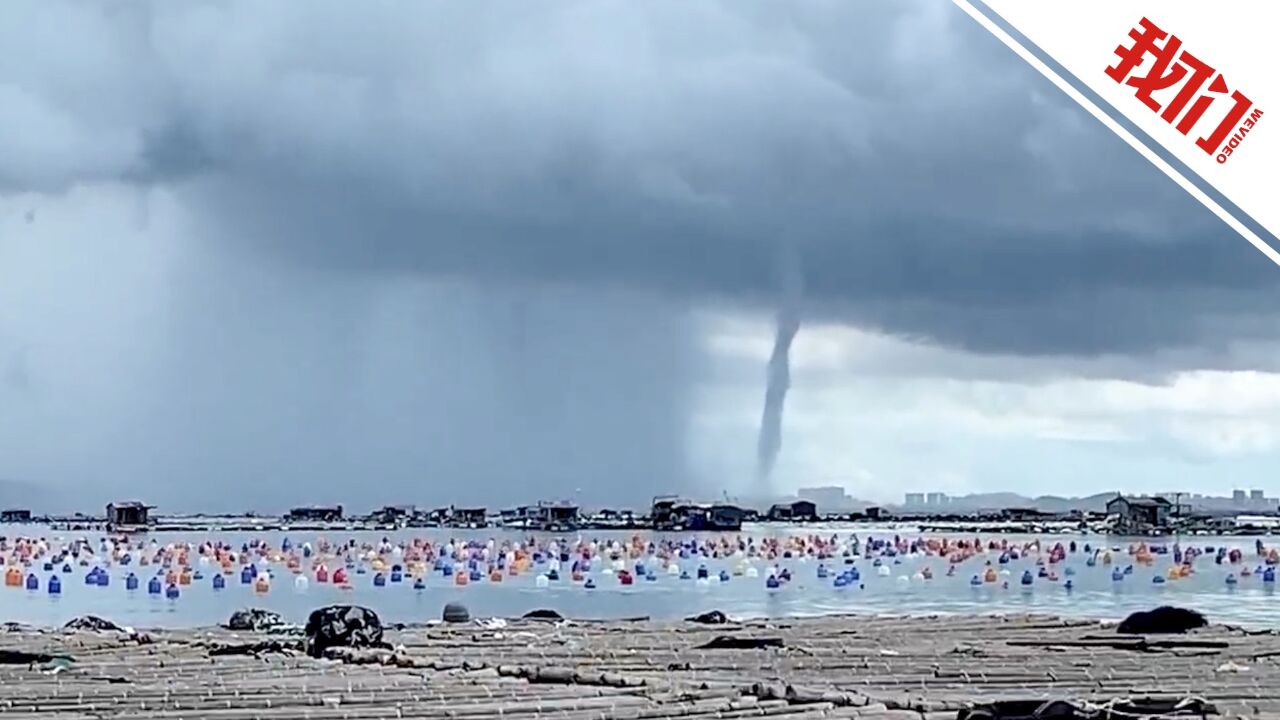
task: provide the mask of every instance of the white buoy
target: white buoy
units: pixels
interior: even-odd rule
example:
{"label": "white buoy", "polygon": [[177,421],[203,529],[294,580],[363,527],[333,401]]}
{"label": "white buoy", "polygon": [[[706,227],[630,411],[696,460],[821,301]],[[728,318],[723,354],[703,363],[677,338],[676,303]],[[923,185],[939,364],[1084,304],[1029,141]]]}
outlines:
{"label": "white buoy", "polygon": [[745,576],[749,578],[758,578],[759,572],[757,568],[753,566],[748,566],[745,572]]}
{"label": "white buoy", "polygon": [[891,575],[891,569],[886,565],[880,565],[877,570],[880,576],[886,577]]}
{"label": "white buoy", "polygon": [[297,575],[294,582],[295,588],[300,591],[305,591],[309,585],[309,581],[305,575]]}
{"label": "white buoy", "polygon": [[668,575],[677,576],[680,574],[680,569],[678,563],[673,562],[668,565],[667,572]]}
{"label": "white buoy", "polygon": [[549,581],[548,577],[544,574],[539,574],[536,578],[535,583],[536,587],[541,588],[545,588],[549,587]]}

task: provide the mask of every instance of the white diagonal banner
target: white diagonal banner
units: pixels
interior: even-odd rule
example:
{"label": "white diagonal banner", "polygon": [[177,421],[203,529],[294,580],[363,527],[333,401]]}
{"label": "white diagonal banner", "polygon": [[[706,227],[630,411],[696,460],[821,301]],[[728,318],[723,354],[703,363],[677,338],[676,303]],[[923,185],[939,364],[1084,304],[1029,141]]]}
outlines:
{"label": "white diagonal banner", "polygon": [[964,10],[1279,265],[1273,238],[1280,234],[1280,129],[1280,61],[1268,40],[1280,25],[1280,0],[1238,0],[1227,5],[1195,0],[954,0]]}

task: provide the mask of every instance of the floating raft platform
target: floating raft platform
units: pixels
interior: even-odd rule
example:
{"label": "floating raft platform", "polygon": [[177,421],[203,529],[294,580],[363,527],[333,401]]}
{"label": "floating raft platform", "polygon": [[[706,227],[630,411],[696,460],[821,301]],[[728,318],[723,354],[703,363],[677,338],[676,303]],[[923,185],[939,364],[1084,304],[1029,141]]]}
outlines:
{"label": "floating raft platform", "polygon": [[[220,720],[382,718],[774,718],[892,718],[903,720],[954,718],[970,704],[1004,700],[1060,700],[1104,704],[1122,698],[1201,698],[1222,717],[1280,718],[1280,634],[1214,626],[1180,636],[1123,636],[1098,623],[1030,615],[893,618],[846,616],[704,625],[687,622],[568,622],[508,621],[504,628],[471,624],[412,627],[388,631],[386,638],[396,649],[348,651],[344,660],[319,660],[285,651],[210,656],[210,650],[270,640],[266,635],[214,629],[151,632],[141,639],[120,633],[9,628],[0,632],[0,650],[73,656],[74,662],[0,663],[0,713],[5,718],[216,718]],[[704,645],[750,645],[752,640],[767,640],[762,648],[710,649]]]}

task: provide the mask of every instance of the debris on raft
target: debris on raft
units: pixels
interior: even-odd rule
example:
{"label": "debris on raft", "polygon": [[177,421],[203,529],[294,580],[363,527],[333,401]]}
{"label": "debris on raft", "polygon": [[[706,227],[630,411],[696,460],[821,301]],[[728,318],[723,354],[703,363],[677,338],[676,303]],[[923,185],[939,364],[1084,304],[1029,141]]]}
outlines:
{"label": "debris on raft", "polygon": [[1197,698],[1172,697],[1168,698],[1120,698],[1104,703],[1089,703],[1077,704],[1063,700],[1005,700],[975,705],[958,711],[957,720],[1031,720],[1046,719],[1077,720],[1099,720],[1103,718],[1135,718],[1204,717],[1218,714],[1216,707]]}
{"label": "debris on raft", "polygon": [[274,630],[288,627],[280,614],[272,611],[255,608],[249,608],[236,611],[231,616],[226,626],[229,630],[238,631],[249,631],[253,632]]}
{"label": "debris on raft", "polygon": [[783,639],[778,637],[734,637],[721,635],[694,649],[716,649],[737,650],[762,649],[774,647],[779,648],[785,647]]}
{"label": "debris on raft", "polygon": [[63,629],[72,630],[80,630],[100,632],[129,632],[128,630],[110,621],[100,617],[92,615],[87,615],[75,618],[65,624]]}
{"label": "debris on raft", "polygon": [[74,658],[64,655],[54,655],[45,653],[0,649],[0,664],[24,664],[29,665],[39,663],[45,664],[57,661],[72,662]]}
{"label": "debris on raft", "polygon": [[523,614],[522,619],[553,621],[561,621],[565,619],[561,614],[554,610],[546,609],[536,609]]}
{"label": "debris on raft", "polygon": [[1128,634],[1180,634],[1192,630],[1206,627],[1209,623],[1202,614],[1193,610],[1168,606],[1161,606],[1153,610],[1136,612],[1128,616],[1117,628],[1117,633]]}
{"label": "debris on raft", "polygon": [[703,624],[726,624],[730,621],[726,614],[718,610],[714,610],[687,618],[688,622]]}
{"label": "debris on raft", "polygon": [[349,605],[332,605],[315,610],[310,615],[304,631],[307,638],[306,646],[307,654],[317,658],[324,657],[327,649],[337,647],[362,648],[385,647],[382,624],[376,613],[365,607]]}
{"label": "debris on raft", "polygon": [[209,657],[244,655],[249,656],[260,656],[266,654],[278,654],[291,655],[304,653],[306,649],[304,641],[267,640],[252,643],[236,644],[221,644],[212,646],[207,653]]}
{"label": "debris on raft", "polygon": [[470,615],[468,609],[463,605],[459,603],[447,603],[442,612],[442,618],[445,623],[465,623],[470,621]]}

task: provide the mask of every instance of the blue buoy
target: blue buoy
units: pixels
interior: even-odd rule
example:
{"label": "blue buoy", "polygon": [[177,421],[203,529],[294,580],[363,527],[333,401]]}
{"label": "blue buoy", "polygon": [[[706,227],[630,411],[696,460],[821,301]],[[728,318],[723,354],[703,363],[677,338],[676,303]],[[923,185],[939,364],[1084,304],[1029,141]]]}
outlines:
{"label": "blue buoy", "polygon": [[1067,566],[1069,567],[1065,567],[1063,572],[1065,576],[1069,577],[1074,576],[1076,572],[1073,567]]}
{"label": "blue buoy", "polygon": [[1152,580],[1153,584],[1163,584],[1166,582],[1165,578],[1161,575],[1156,574]]}
{"label": "blue buoy", "polygon": [[34,591],[39,589],[39,581],[35,574],[31,573],[26,577],[25,585],[27,590]]}
{"label": "blue buoy", "polygon": [[99,569],[95,567],[85,575],[85,585],[97,585],[97,576],[100,571]]}
{"label": "blue buoy", "polygon": [[969,584],[974,587],[980,587],[983,583],[982,579],[977,575],[975,575],[970,578]]}
{"label": "blue buoy", "polygon": [[829,574],[828,570],[824,564],[820,564],[817,570],[817,578],[822,579],[826,579]]}
{"label": "blue buoy", "polygon": [[1262,583],[1276,583],[1276,572],[1274,567],[1267,567],[1262,574]]}
{"label": "blue buoy", "polygon": [[727,570],[722,570],[719,574],[719,578],[720,582],[730,582],[730,575]]}
{"label": "blue buoy", "polygon": [[252,569],[252,565],[246,566],[241,570],[240,576],[241,584],[251,584],[254,579],[254,574]]}
{"label": "blue buoy", "polygon": [[169,584],[165,591],[166,598],[171,599],[177,599],[180,594],[180,590],[176,584]]}
{"label": "blue buoy", "polygon": [[220,590],[225,588],[226,581],[224,576],[220,574],[215,574],[212,579],[212,588],[215,590]]}
{"label": "blue buoy", "polygon": [[1228,585],[1236,585],[1238,582],[1236,575],[1232,573],[1227,575],[1224,582]]}
{"label": "blue buoy", "polygon": [[1063,586],[1065,590],[1069,591],[1073,590],[1074,586],[1074,581],[1069,579],[1065,581]]}
{"label": "blue buoy", "polygon": [[1121,569],[1117,568],[1112,571],[1111,578],[1113,582],[1119,582],[1123,580],[1125,573]]}
{"label": "blue buoy", "polygon": [[837,588],[841,588],[846,587],[849,583],[848,577],[842,574],[836,577],[832,585]]}
{"label": "blue buoy", "polygon": [[401,571],[393,569],[389,579],[393,583],[400,583],[403,579],[403,575]]}
{"label": "blue buoy", "polygon": [[105,587],[109,585],[110,576],[106,571],[101,571],[97,574],[96,581],[96,585],[100,587]]}
{"label": "blue buoy", "polygon": [[780,582],[777,577],[770,575],[766,580],[766,588],[771,589],[776,589],[780,587]]}
{"label": "blue buoy", "polygon": [[198,581],[204,579],[204,574],[198,570],[193,573],[192,579]]}
{"label": "blue buoy", "polygon": [[709,571],[705,565],[700,565],[697,570],[697,579],[705,579],[709,577]]}
{"label": "blue buoy", "polygon": [[133,573],[129,573],[125,579],[125,586],[126,590],[131,591],[138,589],[139,585],[139,578]]}
{"label": "blue buoy", "polygon": [[57,595],[61,594],[61,579],[56,575],[51,575],[47,583],[47,592],[51,595]]}
{"label": "blue buoy", "polygon": [[418,590],[424,590],[426,587],[425,581],[420,577],[416,578],[413,584],[413,589]]}
{"label": "blue buoy", "polygon": [[849,578],[851,582],[858,581],[860,580],[860,571],[856,567],[849,569]]}
{"label": "blue buoy", "polygon": [[651,569],[645,574],[645,580],[649,582],[656,582],[658,579],[657,574]]}
{"label": "blue buoy", "polygon": [[158,595],[162,593],[163,588],[162,583],[159,577],[153,577],[149,580],[147,588],[148,594]]}
{"label": "blue buoy", "polygon": [[683,580],[687,580],[691,579],[689,574],[687,570],[682,570],[680,574],[679,579]]}
{"label": "blue buoy", "polygon": [[560,579],[560,575],[556,569],[551,569],[545,574],[549,581],[557,581]]}
{"label": "blue buoy", "polygon": [[376,573],[373,578],[373,585],[376,587],[384,587],[386,584],[386,577],[381,573]]}
{"label": "blue buoy", "polygon": [[68,563],[64,563],[61,569],[61,573],[68,574],[72,572],[72,566]]}
{"label": "blue buoy", "polygon": [[1029,586],[1033,584],[1034,578],[1030,570],[1026,570],[1022,575],[1020,580],[1021,584],[1025,586]]}
{"label": "blue buoy", "polygon": [[46,572],[52,572],[54,567],[53,562],[45,562],[42,569]]}
{"label": "blue buoy", "polygon": [[478,582],[482,580],[482,575],[478,569],[472,569],[469,575],[469,580],[473,582]]}
{"label": "blue buoy", "polygon": [[594,589],[596,586],[594,579],[589,577],[584,584],[584,589]]}

